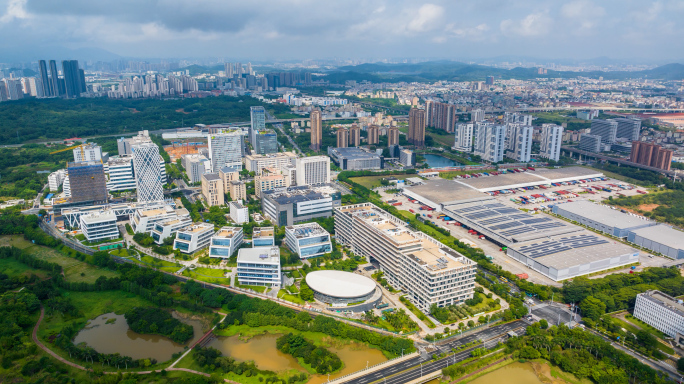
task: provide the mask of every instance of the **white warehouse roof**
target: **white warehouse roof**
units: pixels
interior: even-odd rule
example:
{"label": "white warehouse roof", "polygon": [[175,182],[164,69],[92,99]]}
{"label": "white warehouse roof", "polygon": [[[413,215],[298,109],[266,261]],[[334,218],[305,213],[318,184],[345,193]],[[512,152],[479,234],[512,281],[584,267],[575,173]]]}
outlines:
{"label": "white warehouse roof", "polygon": [[376,286],[375,282],[371,279],[364,276],[348,272],[332,270],[324,270],[311,272],[306,275],[306,282],[312,290],[328,296],[340,298],[350,298],[361,297],[372,293]]}

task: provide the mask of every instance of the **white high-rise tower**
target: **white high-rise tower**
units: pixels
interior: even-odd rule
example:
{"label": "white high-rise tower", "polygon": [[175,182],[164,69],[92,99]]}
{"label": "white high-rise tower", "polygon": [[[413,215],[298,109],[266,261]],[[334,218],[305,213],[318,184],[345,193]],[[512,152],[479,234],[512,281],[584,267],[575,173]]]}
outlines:
{"label": "white high-rise tower", "polygon": [[133,157],[133,165],[136,183],[138,202],[159,201],[164,200],[163,189],[163,179],[159,163],[160,159],[159,148],[156,144],[149,142],[135,145],[132,147]]}

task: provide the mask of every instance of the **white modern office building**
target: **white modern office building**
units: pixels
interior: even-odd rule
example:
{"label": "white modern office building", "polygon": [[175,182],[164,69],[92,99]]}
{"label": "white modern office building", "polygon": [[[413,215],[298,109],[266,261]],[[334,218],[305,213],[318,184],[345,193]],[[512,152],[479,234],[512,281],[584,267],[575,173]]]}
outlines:
{"label": "white modern office building", "polygon": [[48,185],[51,192],[57,192],[64,182],[67,176],[67,173],[65,169],[62,169],[51,173],[48,177]]}
{"label": "white modern office building", "polygon": [[[106,180],[107,190],[111,192],[120,191],[131,191],[136,190],[137,186],[133,163],[133,155],[129,155],[111,156],[104,165],[104,169],[106,176]],[[167,178],[165,166],[163,158],[159,155],[158,163],[159,171],[162,181],[162,185],[167,183]]]}
{"label": "white modern office building", "polygon": [[404,166],[407,167],[411,167],[416,165],[416,154],[412,151],[408,149],[401,149],[399,153],[400,154],[400,158],[399,162]]}
{"label": "white modern office building", "polygon": [[157,201],[163,200],[163,186],[165,179],[160,171],[159,162],[160,157],[159,148],[156,144],[150,142],[148,143],[137,144],[132,147],[133,155],[133,170],[135,175],[137,199],[138,202]]}
{"label": "white modern office building", "polygon": [[278,247],[271,247],[243,248],[238,250],[237,263],[237,278],[240,285],[248,285],[269,286],[277,288],[281,285],[281,275],[280,252]]}
{"label": "white modern office building", "polygon": [[229,204],[230,213],[230,217],[232,221],[236,224],[241,224],[249,222],[249,213],[248,208],[242,205],[242,201],[231,201]]}
{"label": "white modern office building", "polygon": [[656,290],[652,290],[637,294],[634,311],[634,317],[641,320],[669,336],[673,338],[676,344],[681,347],[684,345],[684,304],[682,304],[682,300],[676,299],[666,294]]}
{"label": "white modern office building", "polygon": [[210,242],[210,240],[214,233],[214,225],[210,223],[197,223],[181,229],[176,232],[176,237],[173,248],[174,250],[178,249],[181,253],[191,254],[208,246]]}
{"label": "white modern office building", "polygon": [[541,135],[540,156],[547,159],[555,161],[559,161],[561,151],[562,139],[564,128],[561,126],[554,124],[542,124]]}
{"label": "white modern office building", "polygon": [[191,183],[196,183],[201,182],[201,178],[203,174],[211,172],[211,161],[202,155],[198,154],[187,154],[181,156],[181,162]]}
{"label": "white modern office building", "polygon": [[176,232],[180,229],[184,228],[192,224],[192,220],[187,216],[183,217],[179,217],[175,219],[167,221],[155,223],[151,233],[152,238],[154,239],[155,243],[159,245],[163,244],[165,239],[171,237],[175,237]]}
{"label": "white modern office building", "polygon": [[333,208],[341,205],[341,195],[339,191],[330,185],[322,185],[317,187],[299,187],[284,188],[264,193],[262,197],[262,209],[265,215],[269,217],[273,223],[279,226],[293,225],[305,221],[320,217],[331,217]]}
{"label": "white modern office building", "polygon": [[117,226],[117,220],[116,216],[112,210],[107,210],[105,211],[95,212],[80,216],[80,229],[88,241],[92,242],[107,239],[117,239],[120,235]]}
{"label": "white modern office building", "polygon": [[208,135],[208,149],[212,167],[212,172],[218,173],[220,169],[226,166],[230,167],[234,167],[241,171],[242,167],[242,158],[244,155],[244,134],[242,130],[224,130],[223,132]]}
{"label": "white modern office building", "polygon": [[254,227],[252,237],[252,247],[266,247],[275,246],[275,227]]}
{"label": "white modern office building", "polygon": [[89,143],[81,146],[76,147],[73,151],[74,159],[75,162],[107,162],[108,156],[107,152],[102,152],[102,147],[93,143]]}
{"label": "white modern office building", "polygon": [[401,220],[370,203],[335,207],[335,225],[336,241],[351,247],[352,252],[378,262],[389,284],[406,292],[413,303],[426,313],[433,304],[441,307],[454,304],[460,304],[473,297],[476,263],[421,232],[414,231]]}
{"label": "white modern office building", "polygon": [[255,154],[245,155],[244,161],[245,169],[251,172],[260,173],[263,168],[271,168],[280,169],[285,166],[294,166],[297,157],[295,153],[291,152],[281,152],[277,153],[263,155]]}
{"label": "white modern office building", "polygon": [[522,125],[513,123],[509,123],[506,128],[506,156],[520,162],[529,162],[531,158],[531,153],[533,137],[533,127],[528,125]]}
{"label": "white modern office building", "polygon": [[473,145],[473,137],[474,123],[461,123],[455,125],[455,136],[454,149],[458,151],[467,152],[471,152]]}
{"label": "white modern office building", "polygon": [[209,257],[222,258],[228,259],[234,254],[237,249],[239,249],[243,242],[243,229],[240,227],[232,227],[224,226],[211,237],[209,252]]}
{"label": "white modern office building", "polygon": [[163,206],[154,206],[147,208],[136,209],[130,216],[130,225],[135,233],[150,233],[156,224],[181,218],[189,217],[189,212],[184,208],[176,209],[170,205],[165,205]]}
{"label": "white modern office building", "polygon": [[310,156],[312,157],[296,158],[296,184],[299,186],[325,184],[330,183],[330,157],[326,156]]}
{"label": "white modern office building", "polygon": [[288,248],[293,252],[299,255],[301,259],[311,258],[332,252],[332,245],[330,239],[330,234],[317,223],[313,222],[285,227],[285,238]]}

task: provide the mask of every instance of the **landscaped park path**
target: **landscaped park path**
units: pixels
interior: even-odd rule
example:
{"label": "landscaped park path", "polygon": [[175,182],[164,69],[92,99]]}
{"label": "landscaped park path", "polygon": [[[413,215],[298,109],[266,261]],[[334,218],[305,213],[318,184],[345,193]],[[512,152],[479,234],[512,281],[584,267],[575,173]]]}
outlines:
{"label": "landscaped park path", "polygon": [[[40,312],[40,316],[33,330],[32,337],[33,341],[43,350],[59,361],[72,367],[85,371],[92,371],[92,369],[87,368],[67,360],[54,352],[41,343],[37,336],[38,329],[44,317],[44,308],[41,304]],[[177,360],[166,369],[168,371],[181,371],[201,375],[206,377],[210,377],[210,374],[205,373],[184,368],[174,368],[175,364],[188,354],[197,343],[207,337],[212,333],[216,326],[213,327],[206,333],[190,348]],[[155,370],[153,371],[141,371],[129,372],[127,373],[146,374],[150,374],[156,372],[161,372],[161,370]],[[224,379],[225,382],[235,384],[239,384],[239,383],[226,379]],[[117,374],[120,372],[103,372],[106,374]]]}

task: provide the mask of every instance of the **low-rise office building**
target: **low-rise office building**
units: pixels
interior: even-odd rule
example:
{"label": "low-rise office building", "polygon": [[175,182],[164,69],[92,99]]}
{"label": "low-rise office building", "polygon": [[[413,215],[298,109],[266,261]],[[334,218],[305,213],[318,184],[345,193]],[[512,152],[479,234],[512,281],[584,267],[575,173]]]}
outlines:
{"label": "low-rise office building", "polygon": [[461,303],[473,297],[476,263],[442,244],[424,233],[411,230],[404,222],[370,203],[335,207],[335,226],[336,240],[341,244],[350,246],[353,252],[378,262],[382,271],[390,284],[405,291],[413,303],[426,313],[433,304],[441,307]]}
{"label": "low-rise office building", "polygon": [[95,212],[85,215],[80,216],[80,228],[83,234],[89,242],[93,242],[105,239],[117,239],[120,235],[116,223],[117,221],[116,216],[112,210],[107,210],[105,211]]}
{"label": "low-rise office building", "polygon": [[681,300],[676,299],[657,290],[653,290],[637,294],[634,311],[634,317],[648,324],[674,339],[675,343],[680,347],[684,346],[684,305]]}
{"label": "low-rise office building", "polygon": [[297,223],[321,217],[331,217],[333,208],[341,205],[341,195],[339,191],[330,185],[321,185],[316,187],[303,186],[278,189],[264,193],[262,197],[262,209],[265,215],[269,217],[273,223],[279,226],[293,225]]}
{"label": "low-rise office building", "polygon": [[332,252],[332,245],[330,239],[330,234],[317,223],[315,222],[285,227],[285,238],[288,248],[302,259],[319,256]]}
{"label": "low-rise office building", "polygon": [[211,172],[211,163],[209,159],[202,155],[198,154],[186,154],[181,157],[181,161],[190,182],[193,183],[201,182],[201,178],[204,173]]}
{"label": "low-rise office building", "polygon": [[383,158],[375,153],[365,151],[365,150],[356,147],[340,148],[328,147],[328,154],[337,165],[343,170],[378,170],[383,168]]}
{"label": "low-rise office building", "polygon": [[208,246],[210,242],[210,240],[214,233],[214,225],[209,223],[197,223],[178,230],[176,234],[176,237],[173,248],[174,250],[178,249],[181,253],[191,254]]}
{"label": "low-rise office building", "polygon": [[192,224],[192,220],[187,216],[183,217],[179,217],[179,218],[154,224],[154,227],[151,232],[151,235],[154,240],[156,244],[161,245],[166,238],[174,237],[177,231]]}
{"label": "low-rise office building", "polygon": [[230,217],[233,222],[237,224],[241,224],[249,222],[248,208],[242,205],[242,201],[233,201],[229,203],[230,211]]}
{"label": "low-rise office building", "polygon": [[248,285],[269,286],[277,288],[280,286],[281,282],[280,252],[278,247],[273,246],[271,247],[243,248],[238,250],[237,265],[237,278],[240,285]]}
{"label": "low-rise office building", "polygon": [[252,237],[252,247],[268,247],[275,246],[275,231],[274,227],[254,227]]}
{"label": "low-rise office building", "polygon": [[185,208],[175,209],[171,205],[159,206],[154,206],[154,205],[148,208],[137,209],[134,213],[130,215],[130,223],[132,228],[135,233],[147,233],[151,232],[156,224],[181,218],[185,218],[189,217],[189,213]]}
{"label": "low-rise office building", "polygon": [[257,198],[261,198],[265,191],[271,191],[280,188],[287,187],[286,182],[287,181],[285,176],[280,174],[265,174],[267,175],[256,176],[254,181],[255,183],[255,193]]}
{"label": "low-rise office building", "polygon": [[210,242],[209,257],[222,258],[226,259],[231,257],[235,252],[243,244],[243,229],[240,227],[232,227],[224,226],[212,236]]}
{"label": "low-rise office building", "polygon": [[286,165],[295,165],[296,154],[292,152],[282,152],[278,153],[273,153],[264,155],[258,154],[245,155],[244,160],[245,168],[249,171],[259,174],[262,168],[275,168],[279,169]]}

